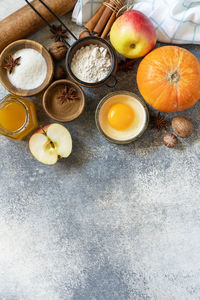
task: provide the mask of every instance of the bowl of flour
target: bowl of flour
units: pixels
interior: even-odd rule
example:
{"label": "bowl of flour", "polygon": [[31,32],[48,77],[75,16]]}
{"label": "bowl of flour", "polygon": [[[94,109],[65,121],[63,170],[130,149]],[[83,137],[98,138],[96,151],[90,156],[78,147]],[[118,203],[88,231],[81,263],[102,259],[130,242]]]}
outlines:
{"label": "bowl of flour", "polygon": [[[31,40],[19,40],[12,43],[6,47],[3,51],[0,56],[0,81],[9,92],[16,95],[21,96],[32,96],[37,94],[43,91],[50,83],[52,79],[54,70],[53,63],[51,56],[47,49],[39,43]],[[18,62],[13,68],[10,73],[10,69],[3,68],[5,65],[9,63],[11,59]]]}
{"label": "bowl of flour", "polygon": [[96,87],[105,84],[112,87],[116,84],[116,80],[114,76],[117,69],[117,57],[115,51],[109,43],[103,39],[96,37],[87,37],[77,41],[72,45],[68,51],[66,58],[66,68],[68,73],[72,80],[81,85],[87,87]]}

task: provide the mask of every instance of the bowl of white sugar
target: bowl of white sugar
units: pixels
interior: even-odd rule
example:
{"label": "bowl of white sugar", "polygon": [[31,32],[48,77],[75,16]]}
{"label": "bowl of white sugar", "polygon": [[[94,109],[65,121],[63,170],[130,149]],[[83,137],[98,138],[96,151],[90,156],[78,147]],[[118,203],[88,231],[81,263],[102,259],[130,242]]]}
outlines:
{"label": "bowl of white sugar", "polygon": [[72,80],[81,85],[87,87],[96,87],[104,84],[111,87],[115,86],[117,82],[115,76],[117,68],[117,56],[115,51],[109,43],[105,40],[101,38],[92,36],[83,38],[75,42],[69,49],[66,58],[66,68],[68,73]]}
{"label": "bowl of white sugar", "polygon": [[11,93],[20,96],[32,96],[37,94],[43,91],[50,83],[53,77],[53,61],[50,54],[45,47],[38,43],[34,41],[30,40],[19,40],[12,43],[6,47],[3,51],[0,56],[0,80],[3,86]]}

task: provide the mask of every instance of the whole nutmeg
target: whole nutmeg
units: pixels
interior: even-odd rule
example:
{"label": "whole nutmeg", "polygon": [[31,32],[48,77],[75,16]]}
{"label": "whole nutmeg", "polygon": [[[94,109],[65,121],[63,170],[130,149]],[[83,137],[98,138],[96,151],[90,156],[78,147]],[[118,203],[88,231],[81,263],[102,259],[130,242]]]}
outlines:
{"label": "whole nutmeg", "polygon": [[194,129],[194,126],[191,120],[184,116],[177,116],[173,118],[172,123],[172,128],[175,133],[176,134],[181,137],[184,138],[189,137],[192,133]]}
{"label": "whole nutmeg", "polygon": [[173,148],[178,141],[177,137],[173,134],[172,133],[168,133],[164,135],[163,141],[164,145],[168,147],[169,148]]}
{"label": "whole nutmeg", "polygon": [[66,77],[66,73],[63,67],[59,65],[57,66],[55,66],[54,73],[54,78],[57,80],[61,79],[65,79]]}
{"label": "whole nutmeg", "polygon": [[60,60],[64,58],[66,54],[68,49],[67,48],[65,44],[63,42],[60,41],[56,42],[52,43],[52,44],[49,49],[49,51],[52,56],[55,60]]}

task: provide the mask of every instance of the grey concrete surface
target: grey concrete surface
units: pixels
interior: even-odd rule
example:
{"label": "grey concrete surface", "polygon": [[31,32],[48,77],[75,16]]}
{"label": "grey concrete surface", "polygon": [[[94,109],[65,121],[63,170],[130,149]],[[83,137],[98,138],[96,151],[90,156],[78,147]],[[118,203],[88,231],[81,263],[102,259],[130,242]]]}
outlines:
{"label": "grey concrete surface", "polygon": [[[186,140],[180,139],[176,148],[168,149],[162,143],[163,132],[157,132],[149,127],[145,134],[137,141],[125,146],[114,145],[106,141],[97,131],[94,119],[95,109],[100,99],[112,89],[103,87],[96,89],[84,89],[87,98],[85,111],[80,118],[66,125],[73,137],[73,152],[69,158],[60,160],[55,166],[46,166],[33,159],[28,147],[28,138],[23,141],[14,141],[0,136],[0,300],[11,300],[129,300],[187,300],[200,299],[200,193],[199,189],[200,177],[200,124],[200,103],[183,113],[194,121],[196,132]],[[139,94],[135,82],[138,60],[132,72],[117,74],[119,82],[115,90],[125,89]],[[36,105],[39,124],[43,126],[52,122],[43,112],[40,96],[31,98]],[[31,37],[49,47],[49,31],[47,27]],[[200,46],[189,46],[183,46],[200,58]],[[63,19],[77,33],[81,30],[71,23],[69,14]],[[9,93],[0,85],[0,99]],[[174,115],[168,115],[169,119]]]}

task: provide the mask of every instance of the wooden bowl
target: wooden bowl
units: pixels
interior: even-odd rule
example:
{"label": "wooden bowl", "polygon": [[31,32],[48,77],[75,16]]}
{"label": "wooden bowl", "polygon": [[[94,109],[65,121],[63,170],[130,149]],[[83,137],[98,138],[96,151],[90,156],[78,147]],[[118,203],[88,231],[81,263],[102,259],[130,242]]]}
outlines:
{"label": "wooden bowl", "polygon": [[8,78],[7,74],[7,70],[1,67],[0,68],[0,80],[3,86],[11,93],[19,96],[23,96],[26,97],[35,95],[43,91],[50,83],[53,77],[53,73],[54,67],[52,58],[50,54],[44,46],[43,46],[39,43],[32,40],[18,40],[8,45],[2,52],[0,56],[0,67],[1,65],[2,67],[5,62],[5,58],[6,59],[11,55],[12,55],[19,50],[26,48],[30,48],[35,50],[39,52],[44,58],[46,62],[47,66],[47,74],[45,79],[43,83],[38,87],[37,88],[28,90],[16,88],[14,85],[12,85]]}
{"label": "wooden bowl", "polygon": [[[69,48],[66,57],[66,63],[65,61],[67,71],[72,80],[76,82],[76,83],[85,87],[96,87],[100,86],[104,84],[108,86],[109,87],[113,87],[116,85],[117,81],[115,76],[113,75],[116,73],[118,64],[117,60],[117,56],[115,51],[111,45],[105,40],[101,38],[92,36],[88,37],[86,37],[78,40]],[[76,77],[73,73],[71,69],[71,62],[76,52],[82,47],[84,47],[90,45],[90,44],[94,44],[98,46],[106,48],[111,58],[111,67],[110,71],[106,77],[102,80],[98,82],[92,83],[85,82]],[[109,84],[109,81],[111,81],[114,83]]]}
{"label": "wooden bowl", "polygon": [[[62,79],[64,80],[58,80],[53,83],[48,87],[43,96],[43,107],[48,116],[54,120],[58,121],[59,122],[69,122],[79,117],[83,111],[85,106],[85,95],[83,91],[80,86],[79,86],[75,83],[71,81]],[[65,86],[75,89],[78,97],[80,99],[76,100],[70,101],[65,101],[62,103],[60,99],[58,99],[64,89]]]}

